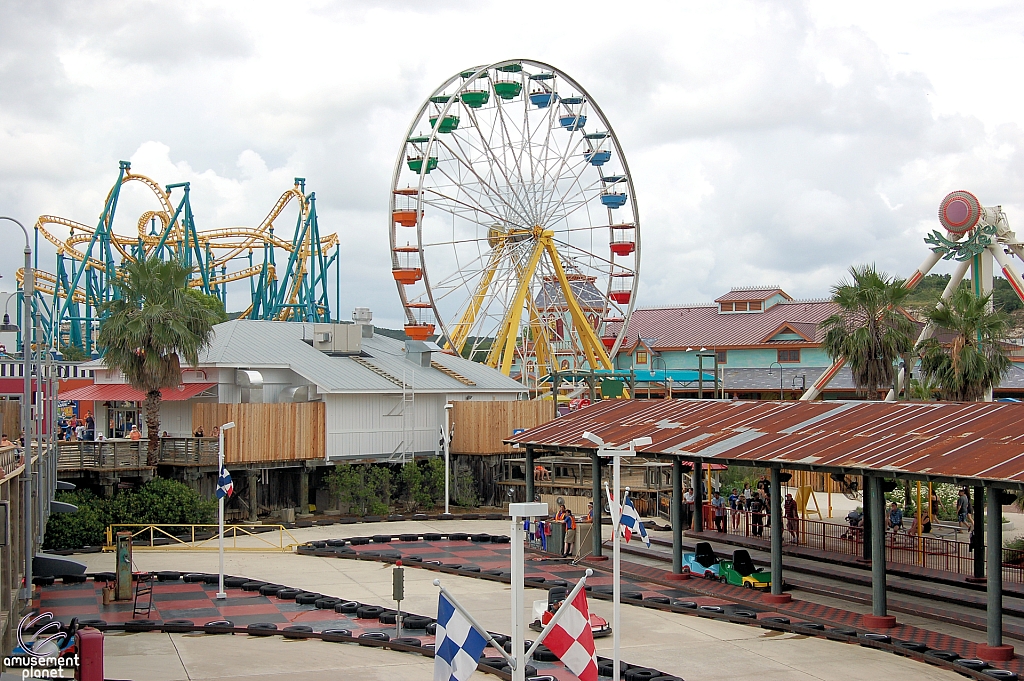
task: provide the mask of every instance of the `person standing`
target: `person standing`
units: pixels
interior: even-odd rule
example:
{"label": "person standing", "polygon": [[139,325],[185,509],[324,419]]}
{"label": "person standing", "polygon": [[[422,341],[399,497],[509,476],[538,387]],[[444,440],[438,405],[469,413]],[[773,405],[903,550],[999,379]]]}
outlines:
{"label": "person standing", "polygon": [[95,439],[95,422],[92,411],[87,411],[85,422],[84,440],[91,441]]}
{"label": "person standing", "polygon": [[576,522],[571,512],[566,507],[564,503],[561,503],[558,511],[555,517],[555,521],[559,521],[565,523],[564,549],[562,555],[566,557],[570,556],[576,539]]}
{"label": "person standing", "polygon": [[716,531],[723,533],[726,532],[725,519],[725,510],[726,503],[719,490],[714,490],[711,502],[712,509]]}
{"label": "person standing", "polygon": [[752,496],[750,507],[751,519],[751,531],[754,537],[759,537],[763,536],[764,511],[764,505],[759,492],[755,491]]}
{"label": "person standing", "polygon": [[728,499],[730,508],[731,526],[734,531],[738,529],[739,525],[741,509],[744,505],[744,499],[739,494],[734,487]]}
{"label": "person standing", "polygon": [[784,515],[786,519],[787,530],[791,537],[793,543],[798,543],[799,538],[798,531],[799,518],[798,515],[798,507],[797,503],[791,494],[786,494],[786,498],[784,504]]}
{"label": "person standing", "polygon": [[743,504],[744,510],[749,511],[749,506],[752,498],[753,492],[749,482],[745,482],[743,488],[742,494],[743,498]]}
{"label": "person standing", "polygon": [[694,493],[692,488],[688,487],[684,490],[683,501],[683,528],[691,528],[693,519],[694,509]]}
{"label": "person standing", "polygon": [[131,427],[131,430],[129,434],[129,439],[133,441],[140,441],[142,438],[142,434],[139,430],[137,425],[133,424]]}

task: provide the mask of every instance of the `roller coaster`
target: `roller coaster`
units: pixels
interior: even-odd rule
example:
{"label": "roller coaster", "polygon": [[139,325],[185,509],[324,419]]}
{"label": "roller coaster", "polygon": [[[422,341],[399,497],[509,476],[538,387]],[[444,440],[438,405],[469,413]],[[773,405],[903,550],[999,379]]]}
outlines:
{"label": "roller coaster", "polygon": [[[144,175],[132,173],[130,162],[120,161],[118,178],[105,199],[103,210],[95,227],[57,216],[41,215],[35,223],[35,304],[46,346],[55,351],[71,346],[97,357],[96,336],[104,315],[103,304],[119,297],[119,270],[123,264],[144,257],[177,258],[192,270],[189,285],[220,300],[227,307],[228,283],[248,281],[251,301],[240,318],[292,321],[331,321],[328,287],[329,268],[339,262],[339,244],[336,234],[320,236],[314,192],[306,193],[304,178],[295,178],[295,185],[283,193],[259,226],[222,228],[202,231],[197,229],[190,201],[190,183],[161,185]],[[158,205],[137,217],[137,234],[124,235],[114,232],[114,219],[123,186],[134,181],[149,189]],[[289,239],[275,235],[275,223],[293,201],[298,209],[294,232]],[[56,273],[39,270],[39,236],[56,246]],[[18,270],[17,279],[21,288],[25,272]],[[66,228],[66,238],[56,234]],[[336,297],[341,283],[336,278]]]}

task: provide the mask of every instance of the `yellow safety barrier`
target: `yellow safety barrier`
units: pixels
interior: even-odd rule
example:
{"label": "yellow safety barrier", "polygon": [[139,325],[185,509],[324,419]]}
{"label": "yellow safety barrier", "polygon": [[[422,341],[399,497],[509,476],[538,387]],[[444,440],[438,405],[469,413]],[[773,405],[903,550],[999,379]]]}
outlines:
{"label": "yellow safety barrier", "polygon": [[[212,524],[111,524],[106,531],[106,544],[103,551],[114,551],[113,539],[118,529],[132,531],[132,550],[173,550],[214,551],[218,550],[219,525]],[[284,525],[234,524],[224,526],[225,551],[272,551],[291,552],[299,543]],[[264,536],[273,533],[273,537]]]}

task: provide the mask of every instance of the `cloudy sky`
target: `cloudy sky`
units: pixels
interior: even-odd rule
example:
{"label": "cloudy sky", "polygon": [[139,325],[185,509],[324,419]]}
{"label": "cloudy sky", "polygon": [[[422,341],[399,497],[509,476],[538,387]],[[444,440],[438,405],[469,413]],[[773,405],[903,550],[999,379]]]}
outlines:
{"label": "cloudy sky", "polygon": [[[552,63],[578,80],[596,98],[617,131],[634,175],[644,237],[639,305],[708,301],[735,285],[779,284],[797,297],[822,297],[851,264],[869,262],[907,276],[927,254],[921,237],[936,224],[937,203],[952,189],[973,190],[985,205],[1003,204],[1012,225],[1024,231],[1024,110],[1019,78],[1024,59],[1024,5],[1007,2],[645,2],[583,3],[378,0],[374,2],[0,2],[0,212],[31,225],[39,214],[54,214],[94,224],[122,159],[162,184],[189,180],[198,224],[202,228],[257,224],[296,175],[317,193],[321,230],[338,232],[342,242],[342,310],[369,305],[379,323],[397,326],[402,315],[390,272],[387,231],[390,172],[410,118],[426,95],[448,76],[469,66],[522,56]],[[21,254],[13,231],[1,228],[0,286],[9,289]],[[40,267],[53,270],[53,250],[45,250]],[[232,310],[246,306],[241,293],[228,300]]]}

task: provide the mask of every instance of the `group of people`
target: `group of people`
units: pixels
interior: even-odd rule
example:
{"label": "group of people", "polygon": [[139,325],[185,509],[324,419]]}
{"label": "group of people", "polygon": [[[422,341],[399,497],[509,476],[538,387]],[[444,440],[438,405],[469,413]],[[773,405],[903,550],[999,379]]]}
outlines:
{"label": "group of people", "polygon": [[[961,488],[958,492],[956,507],[958,528],[973,533],[975,524],[970,496],[967,488]],[[937,493],[933,490],[930,495],[930,502],[921,506],[921,533],[931,533],[933,521],[937,519],[940,508],[940,501]],[[904,513],[896,502],[891,502],[889,508],[887,516],[887,529],[894,532],[904,531]],[[917,513],[910,514],[911,520],[908,534],[918,534]]]}
{"label": "group of people", "polygon": [[72,414],[69,418],[63,420],[59,423],[64,441],[92,441],[96,439],[95,421],[92,412],[88,410],[84,419],[80,419],[77,415]]}
{"label": "group of people", "polygon": [[[720,489],[715,489],[709,502],[712,522],[716,531],[724,533],[729,525],[735,531],[740,529],[743,513],[749,514],[751,535],[758,537],[764,536],[764,528],[770,526],[771,491],[768,476],[762,476],[752,488],[748,481],[741,490],[734,487],[728,495],[724,497]],[[786,494],[782,509],[786,529],[793,542],[799,541],[799,507],[792,494]],[[695,494],[692,488],[686,487],[683,497],[683,527],[692,527],[695,510]]]}

